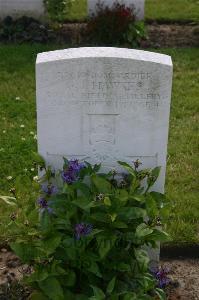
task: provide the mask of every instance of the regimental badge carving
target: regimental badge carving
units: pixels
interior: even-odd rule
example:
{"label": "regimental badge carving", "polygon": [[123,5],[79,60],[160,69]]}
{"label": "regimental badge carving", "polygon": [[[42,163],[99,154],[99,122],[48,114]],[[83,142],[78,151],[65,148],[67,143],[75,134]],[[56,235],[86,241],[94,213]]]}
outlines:
{"label": "regimental badge carving", "polygon": [[115,153],[115,156],[117,152],[116,148],[116,127],[118,114],[90,114],[89,117],[89,139],[90,149],[92,153],[92,155],[97,161],[99,160],[103,161],[110,160],[111,157],[112,159]]}
{"label": "regimental badge carving", "polygon": [[98,143],[109,143],[114,145],[116,140],[116,119],[118,115],[114,114],[115,115],[109,114],[93,114],[89,115],[89,141],[90,145],[94,145]]}

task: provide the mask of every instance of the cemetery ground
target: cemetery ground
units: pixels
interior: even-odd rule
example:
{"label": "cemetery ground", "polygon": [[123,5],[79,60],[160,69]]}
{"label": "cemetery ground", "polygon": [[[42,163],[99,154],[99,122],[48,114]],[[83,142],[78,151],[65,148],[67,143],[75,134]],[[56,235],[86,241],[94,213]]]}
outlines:
{"label": "cemetery ground", "polygon": [[[172,56],[174,64],[174,73],[169,140],[167,173],[166,192],[172,204],[166,226],[173,239],[171,245],[175,247],[183,244],[197,245],[199,240],[199,232],[198,215],[199,207],[197,187],[198,179],[198,157],[197,153],[198,149],[197,141],[198,129],[198,115],[199,109],[197,95],[197,71],[199,60],[197,48],[188,48],[186,49],[159,49],[158,51]],[[38,45],[9,45],[0,47],[0,71],[0,133],[1,145],[0,150],[1,174],[0,195],[13,195],[8,191],[14,186],[23,206],[37,199],[37,194],[34,189],[34,182],[33,177],[38,175],[34,165],[34,154],[37,150],[35,90],[35,61],[37,53],[61,48],[57,45],[50,46]],[[166,259],[162,263],[171,267],[171,277],[180,283],[180,287],[172,290],[170,299],[197,299],[199,293],[197,281],[198,273],[198,260],[173,261]],[[4,282],[12,274],[13,278],[20,278],[19,263],[11,252],[5,253],[5,249],[1,249],[0,260],[0,283]],[[0,233],[1,248],[5,247],[12,234],[6,230],[6,226],[15,211],[8,209],[6,205],[1,204],[0,216],[1,220]],[[11,292],[15,295],[27,295],[27,290],[21,290],[21,286],[14,286]],[[13,295],[9,294],[10,300]],[[7,294],[3,289],[2,293]]]}
{"label": "cemetery ground", "polygon": [[[198,171],[198,114],[199,110],[197,85],[199,60],[197,48],[159,48],[158,50],[146,49],[150,51],[158,51],[172,56],[174,67],[173,90],[172,95],[166,182],[166,192],[171,204],[170,213],[167,220],[166,229],[171,234],[170,253],[175,251],[176,247],[183,249],[180,253],[186,254],[185,246],[189,246],[190,254],[196,257],[198,256],[199,232]],[[15,188],[22,207],[29,201],[35,202],[38,196],[33,178],[38,174],[34,164],[34,154],[37,150],[35,88],[35,62],[37,53],[61,48],[57,44],[53,45],[0,45],[0,160],[1,164],[0,195],[11,195],[10,189]],[[199,300],[199,285],[198,276],[199,260],[188,259],[184,260],[173,260],[165,258],[160,262],[171,269],[171,278],[178,282],[180,286],[171,290],[169,300],[179,299],[184,300]],[[198,22],[198,0],[175,0],[175,6],[173,0],[162,1],[156,0],[146,0],[146,19],[166,23],[171,21],[184,22]],[[10,221],[15,211],[0,203],[0,285],[4,282],[11,281],[15,278],[20,279],[22,275],[19,271],[21,267],[20,261],[10,252],[6,250],[8,241],[12,237],[6,230],[5,224]],[[0,299],[27,299],[28,291],[17,285],[8,292],[0,289]],[[71,13],[71,20],[80,16],[75,5]],[[79,11],[84,4],[84,0],[76,1]],[[171,42],[169,31],[167,41]],[[167,253],[168,249],[163,251]]]}
{"label": "cemetery ground", "polygon": [[[159,49],[158,51],[172,56],[174,63],[174,72],[173,93],[171,107],[171,115],[169,141],[166,191],[172,205],[169,217],[167,223],[167,229],[171,235],[173,244],[197,244],[199,240],[199,206],[197,190],[198,178],[197,174],[198,164],[197,146],[198,124],[198,120],[197,77],[197,67],[199,62],[198,51],[195,47],[185,49]],[[34,186],[33,177],[38,173],[33,163],[34,159],[34,153],[37,149],[36,132],[35,80],[34,65],[37,53],[56,49],[60,46],[38,46],[22,45],[20,46],[0,46],[0,53],[1,58],[0,66],[1,70],[0,79],[0,112],[1,144],[0,152],[1,170],[1,176],[0,195],[8,195],[11,188],[15,187],[23,205],[26,201],[34,201],[37,197],[34,191],[33,184]],[[5,223],[9,219],[10,211],[6,211],[6,206],[1,206],[1,224]],[[1,241],[8,239],[5,228],[1,227]]]}
{"label": "cemetery ground", "polygon": [[[171,37],[177,25],[181,31],[180,35],[183,37],[183,31],[188,38],[183,45],[197,45],[190,41],[191,26],[196,26],[198,21],[198,0],[146,0],[146,19],[151,28],[155,27],[154,40],[150,37],[153,46],[161,47],[157,50],[151,49],[147,50],[171,55],[174,65],[174,72],[170,122],[166,182],[166,192],[171,204],[170,211],[166,224],[166,229],[170,234],[172,239],[169,245],[164,245],[164,254],[168,254],[161,260],[161,264],[171,268],[170,277],[180,284],[171,288],[169,300],[195,300],[199,299],[199,279],[198,275],[199,263],[198,255],[199,237],[198,166],[198,136],[199,112],[198,91],[197,87],[199,58],[197,48],[162,48],[162,45],[171,47],[177,45],[175,35]],[[0,44],[0,163],[1,168],[0,185],[0,195],[11,195],[14,187],[23,208],[29,200],[35,202],[38,197],[35,181],[33,179],[37,174],[37,170],[34,164],[35,153],[37,149],[35,87],[35,62],[37,53],[52,50],[59,49],[61,45],[4,45]],[[17,285],[8,290],[6,284],[2,290],[2,284],[22,277],[20,271],[23,266],[13,253],[8,250],[7,244],[12,237],[4,225],[11,220],[16,211],[1,202],[0,209],[0,300],[27,299],[29,291]],[[77,0],[71,12],[71,21],[80,17],[78,10],[84,10],[85,4],[84,0]],[[157,30],[157,26],[161,26],[166,33],[161,36]],[[179,259],[181,254],[188,259]],[[156,35],[158,41],[163,41],[156,45]],[[177,253],[176,249],[181,249]]]}
{"label": "cemetery ground", "polygon": [[[166,49],[154,50],[172,56],[174,64],[174,73],[169,140],[166,191],[172,205],[166,226],[172,237],[171,247],[189,245],[198,245],[199,239],[199,206],[197,190],[198,179],[197,175],[198,165],[197,145],[198,123],[197,75],[199,59],[197,48],[175,49]],[[57,45],[8,45],[0,47],[0,70],[0,115],[1,145],[0,149],[1,175],[0,195],[13,195],[8,191],[14,187],[23,207],[29,201],[35,201],[38,197],[33,178],[38,174],[34,164],[34,154],[37,150],[35,90],[35,62],[37,53],[61,48]],[[166,259],[160,262],[171,268],[171,278],[178,281],[180,287],[171,289],[170,300],[181,299],[199,299],[198,267],[198,260],[174,260]],[[10,237],[4,225],[9,221],[15,211],[1,203],[0,214],[0,239],[1,243],[0,262],[0,283],[15,278],[19,279],[21,275],[20,271],[20,263],[13,254],[4,250]],[[12,293],[20,299],[26,299],[27,291],[18,286],[13,286],[13,290],[9,291],[9,299],[12,299]],[[3,290],[3,295],[8,292]]]}

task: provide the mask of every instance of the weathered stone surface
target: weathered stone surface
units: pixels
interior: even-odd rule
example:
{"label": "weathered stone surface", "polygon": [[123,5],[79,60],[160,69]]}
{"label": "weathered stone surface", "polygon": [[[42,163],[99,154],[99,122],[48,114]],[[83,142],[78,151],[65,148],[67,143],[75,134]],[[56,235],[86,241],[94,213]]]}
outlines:
{"label": "weathered stone surface", "polygon": [[[145,0],[118,0],[117,2],[121,4],[123,4],[127,7],[131,7],[134,6],[136,14],[137,19],[140,20],[144,19],[144,10]],[[88,6],[88,14],[91,15],[96,13],[96,4],[101,2],[102,3],[106,6],[110,7],[114,6],[112,5],[117,1],[113,0],[105,0],[101,1],[97,0],[87,0]]]}
{"label": "weathered stone surface", "polygon": [[172,64],[170,56],[145,51],[116,48],[94,48],[82,48],[70,49],[48,52],[39,54],[37,58],[37,73],[36,77],[37,85],[37,114],[38,136],[38,151],[45,158],[46,162],[57,169],[62,167],[63,162],[62,157],[83,159],[93,163],[101,162],[105,170],[116,168],[121,171],[117,164],[117,159],[131,163],[137,159],[141,159],[143,168],[148,167],[162,166],[161,174],[154,189],[163,193],[164,189],[169,119],[172,79]]}

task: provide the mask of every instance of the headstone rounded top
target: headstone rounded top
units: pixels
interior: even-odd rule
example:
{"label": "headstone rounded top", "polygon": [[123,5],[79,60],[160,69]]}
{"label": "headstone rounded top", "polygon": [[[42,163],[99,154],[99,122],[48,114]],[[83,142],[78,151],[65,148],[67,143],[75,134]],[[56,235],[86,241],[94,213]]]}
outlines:
{"label": "headstone rounded top", "polygon": [[93,164],[102,163],[104,173],[114,168],[120,173],[124,171],[118,166],[117,161],[124,161],[131,164],[138,159],[142,162],[142,168],[149,168],[158,166],[162,167],[160,176],[156,184],[153,188],[163,193],[164,187],[169,119],[172,79],[172,63],[170,57],[162,54],[139,50],[108,47],[89,47],[87,48],[76,48],[42,53],[38,55],[36,73],[37,95],[37,123],[38,151],[45,161],[56,170],[62,169],[63,158],[85,160]]}
{"label": "headstone rounded top", "polygon": [[47,52],[39,53],[37,57],[37,64],[45,63],[64,60],[72,59],[85,58],[117,58],[137,60],[141,61],[145,61],[172,66],[172,61],[170,56],[153,52],[148,51],[131,49],[111,47],[81,47],[79,48],[72,48],[61,50],[51,51]]}

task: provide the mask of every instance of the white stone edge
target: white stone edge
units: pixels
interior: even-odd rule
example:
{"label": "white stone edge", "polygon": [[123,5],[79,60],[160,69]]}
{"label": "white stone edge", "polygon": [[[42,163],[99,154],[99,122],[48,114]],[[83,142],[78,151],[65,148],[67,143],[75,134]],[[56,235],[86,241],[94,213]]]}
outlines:
{"label": "white stone edge", "polygon": [[37,56],[36,64],[38,65],[40,64],[59,61],[79,59],[82,58],[119,58],[137,60],[154,63],[161,64],[169,66],[173,66],[171,57],[167,55],[143,50],[111,47],[82,47],[78,48],[70,48],[62,50],[58,50],[40,53]]}

